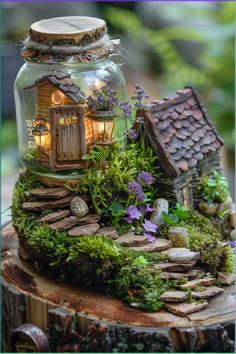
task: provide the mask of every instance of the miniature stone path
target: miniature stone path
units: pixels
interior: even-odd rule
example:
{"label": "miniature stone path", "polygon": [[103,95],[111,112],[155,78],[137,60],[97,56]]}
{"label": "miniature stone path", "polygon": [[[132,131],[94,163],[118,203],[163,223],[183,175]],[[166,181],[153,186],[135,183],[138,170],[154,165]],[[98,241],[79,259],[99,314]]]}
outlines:
{"label": "miniature stone path", "polygon": [[[201,278],[205,272],[200,268],[196,268],[196,264],[200,256],[199,252],[193,252],[187,248],[172,247],[172,241],[167,239],[158,239],[154,242],[150,243],[148,237],[144,235],[137,235],[133,232],[129,232],[119,237],[114,227],[107,226],[103,227],[99,226],[100,217],[98,214],[90,213],[87,204],[87,199],[76,196],[64,188],[37,188],[25,193],[31,200],[22,204],[22,208],[27,211],[34,212],[39,212],[48,209],[60,209],[54,212],[50,212],[37,221],[47,224],[50,229],[54,231],[66,231],[69,237],[73,237],[89,236],[94,237],[103,235],[113,240],[122,246],[137,252],[160,252],[167,257],[167,261],[150,266],[151,269],[160,271],[161,279],[180,280],[186,280],[184,284],[175,286],[176,289],[164,292],[161,296],[161,300],[165,303],[165,309],[180,316],[185,316],[203,309],[208,305],[207,299],[221,293],[225,290],[214,285],[216,278]],[[229,286],[234,281],[233,277],[221,272],[221,282]],[[21,257],[26,258],[30,256],[21,252]],[[188,299],[190,292],[193,300],[189,303]],[[78,215],[84,215],[79,217]]]}

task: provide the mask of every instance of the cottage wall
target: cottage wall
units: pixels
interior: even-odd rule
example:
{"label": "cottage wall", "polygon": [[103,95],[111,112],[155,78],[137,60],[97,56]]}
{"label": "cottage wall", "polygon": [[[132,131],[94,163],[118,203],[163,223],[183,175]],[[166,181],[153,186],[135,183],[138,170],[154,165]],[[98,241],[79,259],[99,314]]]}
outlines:
{"label": "cottage wall", "polygon": [[[49,107],[54,105],[51,98],[54,91],[59,89],[54,86],[51,83],[47,82],[36,87],[36,108],[35,119],[42,118],[46,119],[49,123],[50,119],[50,112]],[[84,120],[86,135],[86,141],[88,145],[92,139],[93,134],[91,122],[87,116]],[[78,105],[78,104],[65,95],[64,96],[63,105]]]}
{"label": "cottage wall", "polygon": [[214,170],[221,171],[220,160],[220,156],[219,151],[216,151],[207,155],[204,160],[200,161],[196,167],[189,170],[174,178],[168,176],[164,169],[159,162],[157,163],[161,174],[156,183],[157,192],[158,192],[159,196],[168,200],[171,207],[177,204],[175,203],[185,204],[184,189],[188,191],[189,205],[192,205],[193,209],[197,207],[202,198],[201,193],[198,188],[198,184],[202,175],[210,176]]}
{"label": "cottage wall", "polygon": [[[41,118],[43,118],[49,121],[50,114],[49,107],[54,105],[51,98],[54,91],[58,89],[50,83],[46,82],[36,87],[36,119]],[[76,103],[66,96],[64,94],[64,100],[63,105],[75,105]]]}

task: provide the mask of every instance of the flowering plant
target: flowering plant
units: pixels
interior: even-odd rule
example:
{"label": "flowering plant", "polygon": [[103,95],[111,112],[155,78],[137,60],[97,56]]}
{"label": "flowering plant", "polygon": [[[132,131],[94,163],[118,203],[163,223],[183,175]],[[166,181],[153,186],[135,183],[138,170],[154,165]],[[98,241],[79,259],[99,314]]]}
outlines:
{"label": "flowering plant", "polygon": [[[134,106],[137,111],[138,109],[139,114],[141,114],[141,111],[146,111],[148,110],[148,106],[144,99],[149,99],[149,96],[144,89],[140,85],[136,84],[137,85],[134,85],[135,90],[134,94],[131,98],[134,102]],[[132,123],[132,127],[129,130],[127,136],[128,134],[129,139],[133,140],[137,139],[138,135],[137,124],[134,123],[142,124],[144,122],[144,118],[142,115],[138,115],[134,120],[132,120],[132,116],[127,114],[127,118],[129,118],[131,123]],[[123,106],[128,106],[124,104],[123,104]]]}
{"label": "flowering plant", "polygon": [[94,90],[93,92],[93,96],[89,96],[87,99],[87,103],[89,108],[93,111],[112,110],[113,110],[117,108],[119,104],[119,99],[118,99],[116,91],[110,88],[111,82],[110,80],[105,80],[105,85],[99,90]]}
{"label": "flowering plant", "polygon": [[123,218],[127,223],[131,224],[136,225],[136,230],[141,230],[141,232],[148,236],[150,242],[154,242],[155,240],[153,233],[155,234],[157,230],[157,226],[147,219],[146,218],[147,214],[156,210],[152,208],[147,204],[147,196],[144,191],[144,188],[153,185],[154,179],[151,173],[145,171],[141,171],[138,176],[136,181],[129,182],[127,187],[129,196],[127,203],[127,207],[125,211],[125,214]]}

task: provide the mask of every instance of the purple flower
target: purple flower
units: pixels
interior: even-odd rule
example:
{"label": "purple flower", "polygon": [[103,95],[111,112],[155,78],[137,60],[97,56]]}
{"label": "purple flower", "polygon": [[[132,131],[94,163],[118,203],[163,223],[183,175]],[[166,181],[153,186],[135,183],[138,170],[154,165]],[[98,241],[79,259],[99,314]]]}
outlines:
{"label": "purple flower", "polygon": [[132,205],[127,208],[126,213],[128,216],[124,218],[128,223],[132,223],[133,220],[139,220],[141,218],[142,214],[136,206]]}
{"label": "purple flower", "polygon": [[151,173],[143,171],[141,172],[140,172],[137,179],[139,183],[141,183],[148,186],[152,185],[152,184],[154,181],[154,179]]}
{"label": "purple flower", "polygon": [[144,235],[148,237],[150,243],[152,243],[156,241],[156,238],[149,233],[145,233]]}
{"label": "purple flower", "polygon": [[234,241],[229,241],[228,244],[230,247],[235,248],[236,246],[236,240],[232,240]]}
{"label": "purple flower", "polygon": [[133,140],[137,139],[138,135],[138,132],[134,129],[130,129],[127,134],[129,138],[129,139]]}
{"label": "purple flower", "polygon": [[143,193],[141,185],[138,182],[134,181],[133,182],[129,182],[128,185],[128,193],[135,196],[138,199],[136,200],[143,201],[145,198],[147,196]]}
{"label": "purple flower", "polygon": [[149,96],[141,86],[136,84],[137,85],[134,85],[135,90],[134,94],[131,98],[136,101],[135,103],[135,107],[138,109],[142,109],[147,110],[147,105],[142,101],[145,99],[149,98]]}
{"label": "purple flower", "polygon": [[120,101],[120,106],[124,113],[125,117],[128,117],[126,118],[131,119],[132,111],[132,107],[130,103],[126,101]]}
{"label": "purple flower", "polygon": [[151,208],[147,203],[146,205],[143,209],[144,213],[151,212],[155,211],[155,208]]}
{"label": "purple flower", "polygon": [[154,224],[150,221],[146,219],[145,219],[143,224],[142,222],[142,226],[143,226],[145,231],[149,233],[151,232],[156,233],[157,229],[157,225]]}

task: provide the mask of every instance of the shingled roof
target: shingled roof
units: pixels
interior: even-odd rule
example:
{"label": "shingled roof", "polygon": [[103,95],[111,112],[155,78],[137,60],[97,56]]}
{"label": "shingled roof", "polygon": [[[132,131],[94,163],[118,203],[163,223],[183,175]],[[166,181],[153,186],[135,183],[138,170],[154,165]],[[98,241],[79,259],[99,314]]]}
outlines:
{"label": "shingled roof", "polygon": [[28,89],[39,85],[44,83],[45,82],[49,82],[53,85],[59,89],[68,97],[72,100],[77,103],[79,103],[86,100],[86,98],[83,92],[81,91],[80,87],[75,84],[73,78],[72,80],[71,75],[66,72],[62,71],[54,71],[49,74],[40,78],[35,81],[34,85],[27,87],[24,89]]}
{"label": "shingled roof", "polygon": [[188,86],[181,90],[177,91],[175,95],[171,97],[166,97],[160,101],[157,100],[151,103],[150,111],[145,116],[144,125],[153,147],[157,152],[160,162],[170,176],[174,177],[196,166],[199,161],[203,160],[207,153],[215,151],[221,147],[223,143],[211,121],[196,89]]}

